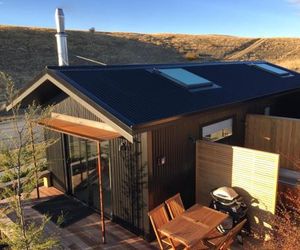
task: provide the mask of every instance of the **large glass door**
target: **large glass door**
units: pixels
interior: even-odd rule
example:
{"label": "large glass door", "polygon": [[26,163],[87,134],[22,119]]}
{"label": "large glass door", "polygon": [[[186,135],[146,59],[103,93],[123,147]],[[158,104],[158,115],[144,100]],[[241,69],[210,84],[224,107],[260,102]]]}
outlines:
{"label": "large glass door", "polygon": [[[96,142],[68,135],[67,138],[69,162],[69,166],[68,166],[71,194],[88,205],[100,211],[99,198],[99,189],[98,166],[97,146]],[[104,211],[107,216],[111,216],[111,187],[110,172],[109,141],[104,141],[100,143],[102,176],[102,182],[104,201]]]}
{"label": "large glass door", "polygon": [[70,175],[71,193],[77,198],[81,200],[86,203],[88,202],[88,188],[86,168],[85,146],[83,142],[80,138],[70,136],[68,137],[69,147],[69,171]]}
{"label": "large glass door", "polygon": [[111,172],[110,174],[111,169],[110,164],[109,145],[109,141],[103,141],[100,143],[101,157],[102,179],[102,183],[104,200],[104,212],[109,215],[111,216],[111,210],[112,212],[111,205]]}
{"label": "large glass door", "polygon": [[99,187],[98,168],[98,164],[97,147],[96,143],[91,141],[87,141],[87,145],[88,159],[87,164],[88,162],[89,187],[90,186],[89,195],[90,201],[89,199],[89,204],[98,210],[100,210]]}

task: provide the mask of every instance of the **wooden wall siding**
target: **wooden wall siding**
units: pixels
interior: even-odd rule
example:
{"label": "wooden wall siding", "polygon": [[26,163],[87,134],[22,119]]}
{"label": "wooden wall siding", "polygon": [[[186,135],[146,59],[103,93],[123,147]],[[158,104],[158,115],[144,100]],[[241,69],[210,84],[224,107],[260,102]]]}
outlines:
{"label": "wooden wall siding", "polygon": [[[149,234],[149,222],[147,214],[148,210],[147,167],[147,144],[147,136],[144,134],[139,134],[135,136],[135,144],[128,143],[128,149],[125,154],[119,151],[119,147],[122,142],[127,143],[127,140],[123,138],[118,138],[110,140],[111,174],[112,196],[112,203],[113,219],[137,234]],[[68,97],[55,105],[53,112],[64,114],[91,120],[102,121],[71,98]],[[61,150],[63,146],[61,141],[56,145],[52,146],[50,150],[52,154],[47,154],[51,162],[51,165],[55,175],[59,174],[59,177],[64,169],[63,161],[60,161],[55,154]],[[59,134],[51,131],[53,136]],[[133,155],[138,156],[134,159]]]}
{"label": "wooden wall siding", "polygon": [[[154,208],[175,193],[181,193],[185,206],[193,205],[195,201],[195,141],[201,138],[201,127],[232,117],[233,117],[233,135],[225,140],[227,144],[244,146],[244,138],[246,114],[250,112],[253,113],[263,114],[265,106],[272,106],[276,99],[264,99],[238,105],[218,109],[213,111],[205,112],[199,115],[187,118],[180,121],[174,122],[168,126],[158,128],[148,132],[149,137],[148,142],[149,154],[148,158],[150,162],[149,167],[149,209]],[[166,156],[166,164],[160,167],[157,162],[161,156]]]}
{"label": "wooden wall siding", "polygon": [[260,220],[264,220],[271,214],[275,213],[278,178],[279,156],[280,155],[261,151],[223,144],[198,140],[196,148],[197,152],[196,161],[196,202],[208,205],[211,199],[209,194],[212,189],[224,186],[231,186],[235,188],[237,192],[243,196],[250,209],[249,210],[250,221],[254,223],[255,217]]}
{"label": "wooden wall siding", "polygon": [[268,116],[254,115],[248,115],[247,118],[245,146],[251,148],[280,154],[280,166],[283,167],[296,170],[300,170],[300,119],[293,119],[289,118]]}
{"label": "wooden wall siding", "polygon": [[97,121],[101,121],[101,119],[96,116],[86,109],[81,105],[70,97],[68,96],[63,100],[55,105],[54,108],[53,112],[64,114],[76,117]]}
{"label": "wooden wall siding", "polygon": [[[180,127],[174,126],[159,130],[152,131],[152,174],[149,178],[149,197],[152,208],[161,203],[168,198],[178,192],[181,194],[186,205],[191,205],[194,199],[193,195],[190,195],[194,188],[194,178],[192,173],[194,166],[194,154],[195,150],[193,141],[188,139],[190,135],[200,133],[192,130],[195,129],[187,124],[185,125],[189,127]],[[163,157],[165,157],[166,161],[165,165],[159,165],[158,160]]]}
{"label": "wooden wall siding", "polygon": [[[122,224],[137,234],[149,234],[149,223],[147,215],[148,210],[147,179],[147,163],[144,156],[148,154],[144,147],[145,143],[145,136],[140,134],[135,136],[135,142],[132,144],[127,141],[123,138],[118,138],[110,141],[111,159],[111,169],[113,216],[114,220]],[[119,147],[122,143],[126,143],[127,147],[127,151],[120,152]]]}
{"label": "wooden wall siding", "polygon": [[63,140],[62,134],[54,131],[45,129],[45,137],[47,138],[51,138],[57,140],[55,143],[46,149],[46,152],[48,168],[51,171],[52,175],[52,180],[54,187],[64,192],[68,191],[67,190],[66,186],[65,167],[65,162],[63,148],[62,140]]}

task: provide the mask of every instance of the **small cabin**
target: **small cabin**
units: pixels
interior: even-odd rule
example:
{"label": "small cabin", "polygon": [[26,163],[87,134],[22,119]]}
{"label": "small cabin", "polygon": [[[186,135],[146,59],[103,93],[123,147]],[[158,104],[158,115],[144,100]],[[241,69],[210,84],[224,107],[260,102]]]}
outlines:
{"label": "small cabin", "polygon": [[[51,172],[53,186],[99,211],[99,173],[96,165],[100,162],[101,167],[104,213],[106,217],[120,224],[135,233],[148,237],[151,233],[147,212],[155,207],[174,194],[179,192],[186,207],[196,202],[196,179],[195,175],[196,141],[200,139],[231,145],[243,146],[245,141],[245,126],[247,114],[273,115],[300,118],[300,75],[293,71],[262,61],[253,62],[233,62],[139,65],[83,66],[49,66],[25,88],[21,90],[14,103],[21,103],[23,108],[34,100],[41,105],[54,105],[51,117],[45,122],[39,123],[47,128],[45,137],[59,139],[47,151],[48,168]],[[6,109],[11,109],[11,103]]]}

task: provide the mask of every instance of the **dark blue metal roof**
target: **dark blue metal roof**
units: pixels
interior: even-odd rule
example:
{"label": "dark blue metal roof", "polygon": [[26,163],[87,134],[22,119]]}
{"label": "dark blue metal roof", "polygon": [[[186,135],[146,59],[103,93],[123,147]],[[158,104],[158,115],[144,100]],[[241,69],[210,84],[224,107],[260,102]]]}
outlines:
{"label": "dark blue metal roof", "polygon": [[[294,76],[288,77],[282,77],[260,69],[252,65],[253,62],[231,62],[229,63],[187,64],[161,65],[131,65],[99,66],[47,67],[47,71],[58,76],[66,81],[79,91],[92,100],[123,123],[130,127],[162,119],[206,110],[231,104],[245,101],[300,88],[300,74],[287,70]],[[176,68],[180,67],[209,80],[220,86],[220,88],[207,89],[191,92],[171,80],[164,77],[156,73],[155,68],[172,67]]]}

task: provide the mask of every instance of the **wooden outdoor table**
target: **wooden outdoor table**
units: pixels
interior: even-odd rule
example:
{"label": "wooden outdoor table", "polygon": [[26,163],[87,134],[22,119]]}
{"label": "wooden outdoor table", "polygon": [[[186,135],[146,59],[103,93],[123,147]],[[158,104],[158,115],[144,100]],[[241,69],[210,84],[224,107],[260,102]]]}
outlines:
{"label": "wooden outdoor table", "polygon": [[205,239],[205,236],[225,220],[228,216],[228,215],[212,209],[207,207],[196,204],[179,216],[164,225],[158,229],[160,233],[175,241],[179,242],[190,248],[194,246],[202,240]]}

